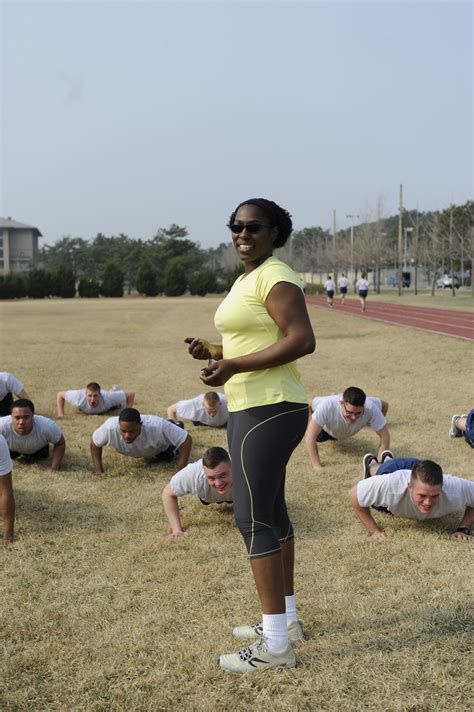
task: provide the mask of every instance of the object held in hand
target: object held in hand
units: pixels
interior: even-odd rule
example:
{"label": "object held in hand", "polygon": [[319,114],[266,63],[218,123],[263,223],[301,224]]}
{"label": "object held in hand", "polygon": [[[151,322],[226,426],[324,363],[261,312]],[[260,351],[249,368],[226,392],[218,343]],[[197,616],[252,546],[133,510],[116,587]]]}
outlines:
{"label": "object held in hand", "polygon": [[[186,337],[184,340],[185,343],[190,344],[194,341],[194,337]],[[209,355],[208,362],[208,369],[212,364],[212,357],[213,356]],[[201,369],[205,371],[206,371],[207,375],[209,375],[206,369]]]}

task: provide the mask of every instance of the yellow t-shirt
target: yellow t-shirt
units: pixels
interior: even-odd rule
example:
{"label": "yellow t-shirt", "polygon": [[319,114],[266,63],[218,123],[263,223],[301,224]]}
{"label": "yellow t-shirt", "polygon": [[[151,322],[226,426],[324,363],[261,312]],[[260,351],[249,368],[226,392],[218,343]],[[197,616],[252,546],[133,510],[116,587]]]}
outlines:
{"label": "yellow t-shirt", "polygon": [[[227,296],[217,309],[215,316],[215,326],[222,336],[223,342],[223,358],[229,359],[257,352],[270,346],[283,338],[283,334],[266,310],[265,301],[272,287],[282,281],[294,284],[301,288],[301,282],[297,274],[287,265],[274,257],[270,257],[261,265],[251,272],[238,278]],[[285,401],[300,403],[307,402],[300,376],[295,361],[283,365],[261,370],[236,374],[225,385],[229,411],[238,411],[253,407],[278,403]]]}

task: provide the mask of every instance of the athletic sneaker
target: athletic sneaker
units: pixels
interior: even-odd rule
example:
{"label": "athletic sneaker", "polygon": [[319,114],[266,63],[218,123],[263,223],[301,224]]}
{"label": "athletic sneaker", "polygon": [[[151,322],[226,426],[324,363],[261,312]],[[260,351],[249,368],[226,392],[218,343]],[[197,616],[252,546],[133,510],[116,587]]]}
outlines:
{"label": "athletic sneaker", "polygon": [[384,450],[381,455],[381,463],[383,463],[387,458],[394,459],[394,456],[392,451],[388,450]]}
{"label": "athletic sneaker", "polygon": [[[263,635],[263,627],[261,622],[256,624],[240,626],[233,629],[232,633],[234,637],[242,639],[248,639],[260,637]],[[304,639],[303,622],[301,619],[297,619],[288,623],[288,638],[290,643],[296,643]]]}
{"label": "athletic sneaker", "polygon": [[219,666],[223,669],[234,673],[239,674],[277,667],[284,667],[293,668],[296,664],[296,658],[291,644],[288,644],[287,648],[279,653],[274,653],[269,650],[267,643],[264,637],[260,637],[257,641],[233,654],[223,655],[219,657]]}
{"label": "athletic sneaker", "polygon": [[449,437],[452,438],[461,437],[462,433],[460,432],[456,426],[456,422],[458,418],[462,417],[462,416],[458,414],[452,415],[451,426],[449,433]]}
{"label": "athletic sneaker", "polygon": [[370,466],[372,462],[377,461],[377,460],[376,456],[372,453],[368,453],[364,455],[363,460],[363,465],[364,479],[366,479],[370,477],[371,476],[370,471]]}
{"label": "athletic sneaker", "polygon": [[121,390],[120,386],[118,384],[114,384],[111,388],[111,391],[115,392]]}

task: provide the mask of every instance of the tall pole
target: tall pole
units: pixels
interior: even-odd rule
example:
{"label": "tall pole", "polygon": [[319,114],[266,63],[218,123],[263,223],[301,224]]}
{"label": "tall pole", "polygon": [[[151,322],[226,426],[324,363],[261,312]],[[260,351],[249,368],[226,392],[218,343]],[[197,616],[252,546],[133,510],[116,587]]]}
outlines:
{"label": "tall pole", "polygon": [[403,248],[403,187],[400,183],[400,195],[399,218],[398,243],[398,296],[401,296],[402,292],[402,270]]}
{"label": "tall pole", "polygon": [[351,219],[350,238],[350,264],[351,278],[354,283],[354,277],[354,218],[358,218],[361,216],[354,214],[347,214],[345,217]]}
{"label": "tall pole", "polygon": [[333,247],[332,251],[333,255],[333,263],[332,267],[335,274],[333,276],[335,282],[337,283],[337,276],[336,253],[336,211],[334,208],[333,213]]}
{"label": "tall pole", "polygon": [[453,242],[452,238],[453,226],[453,215],[452,208],[450,212],[449,231],[449,241],[450,263],[450,270],[452,285],[452,295],[454,298],[455,294],[454,270],[453,251]]}

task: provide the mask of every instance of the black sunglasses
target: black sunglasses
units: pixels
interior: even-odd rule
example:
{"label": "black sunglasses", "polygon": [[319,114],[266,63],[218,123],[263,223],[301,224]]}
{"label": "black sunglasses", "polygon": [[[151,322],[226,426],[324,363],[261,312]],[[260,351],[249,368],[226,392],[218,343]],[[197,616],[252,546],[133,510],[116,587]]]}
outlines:
{"label": "black sunglasses", "polygon": [[271,226],[265,225],[258,223],[251,223],[247,224],[232,224],[228,225],[228,226],[232,233],[237,234],[243,233],[244,229],[250,234],[255,234],[259,232],[263,228]]}

